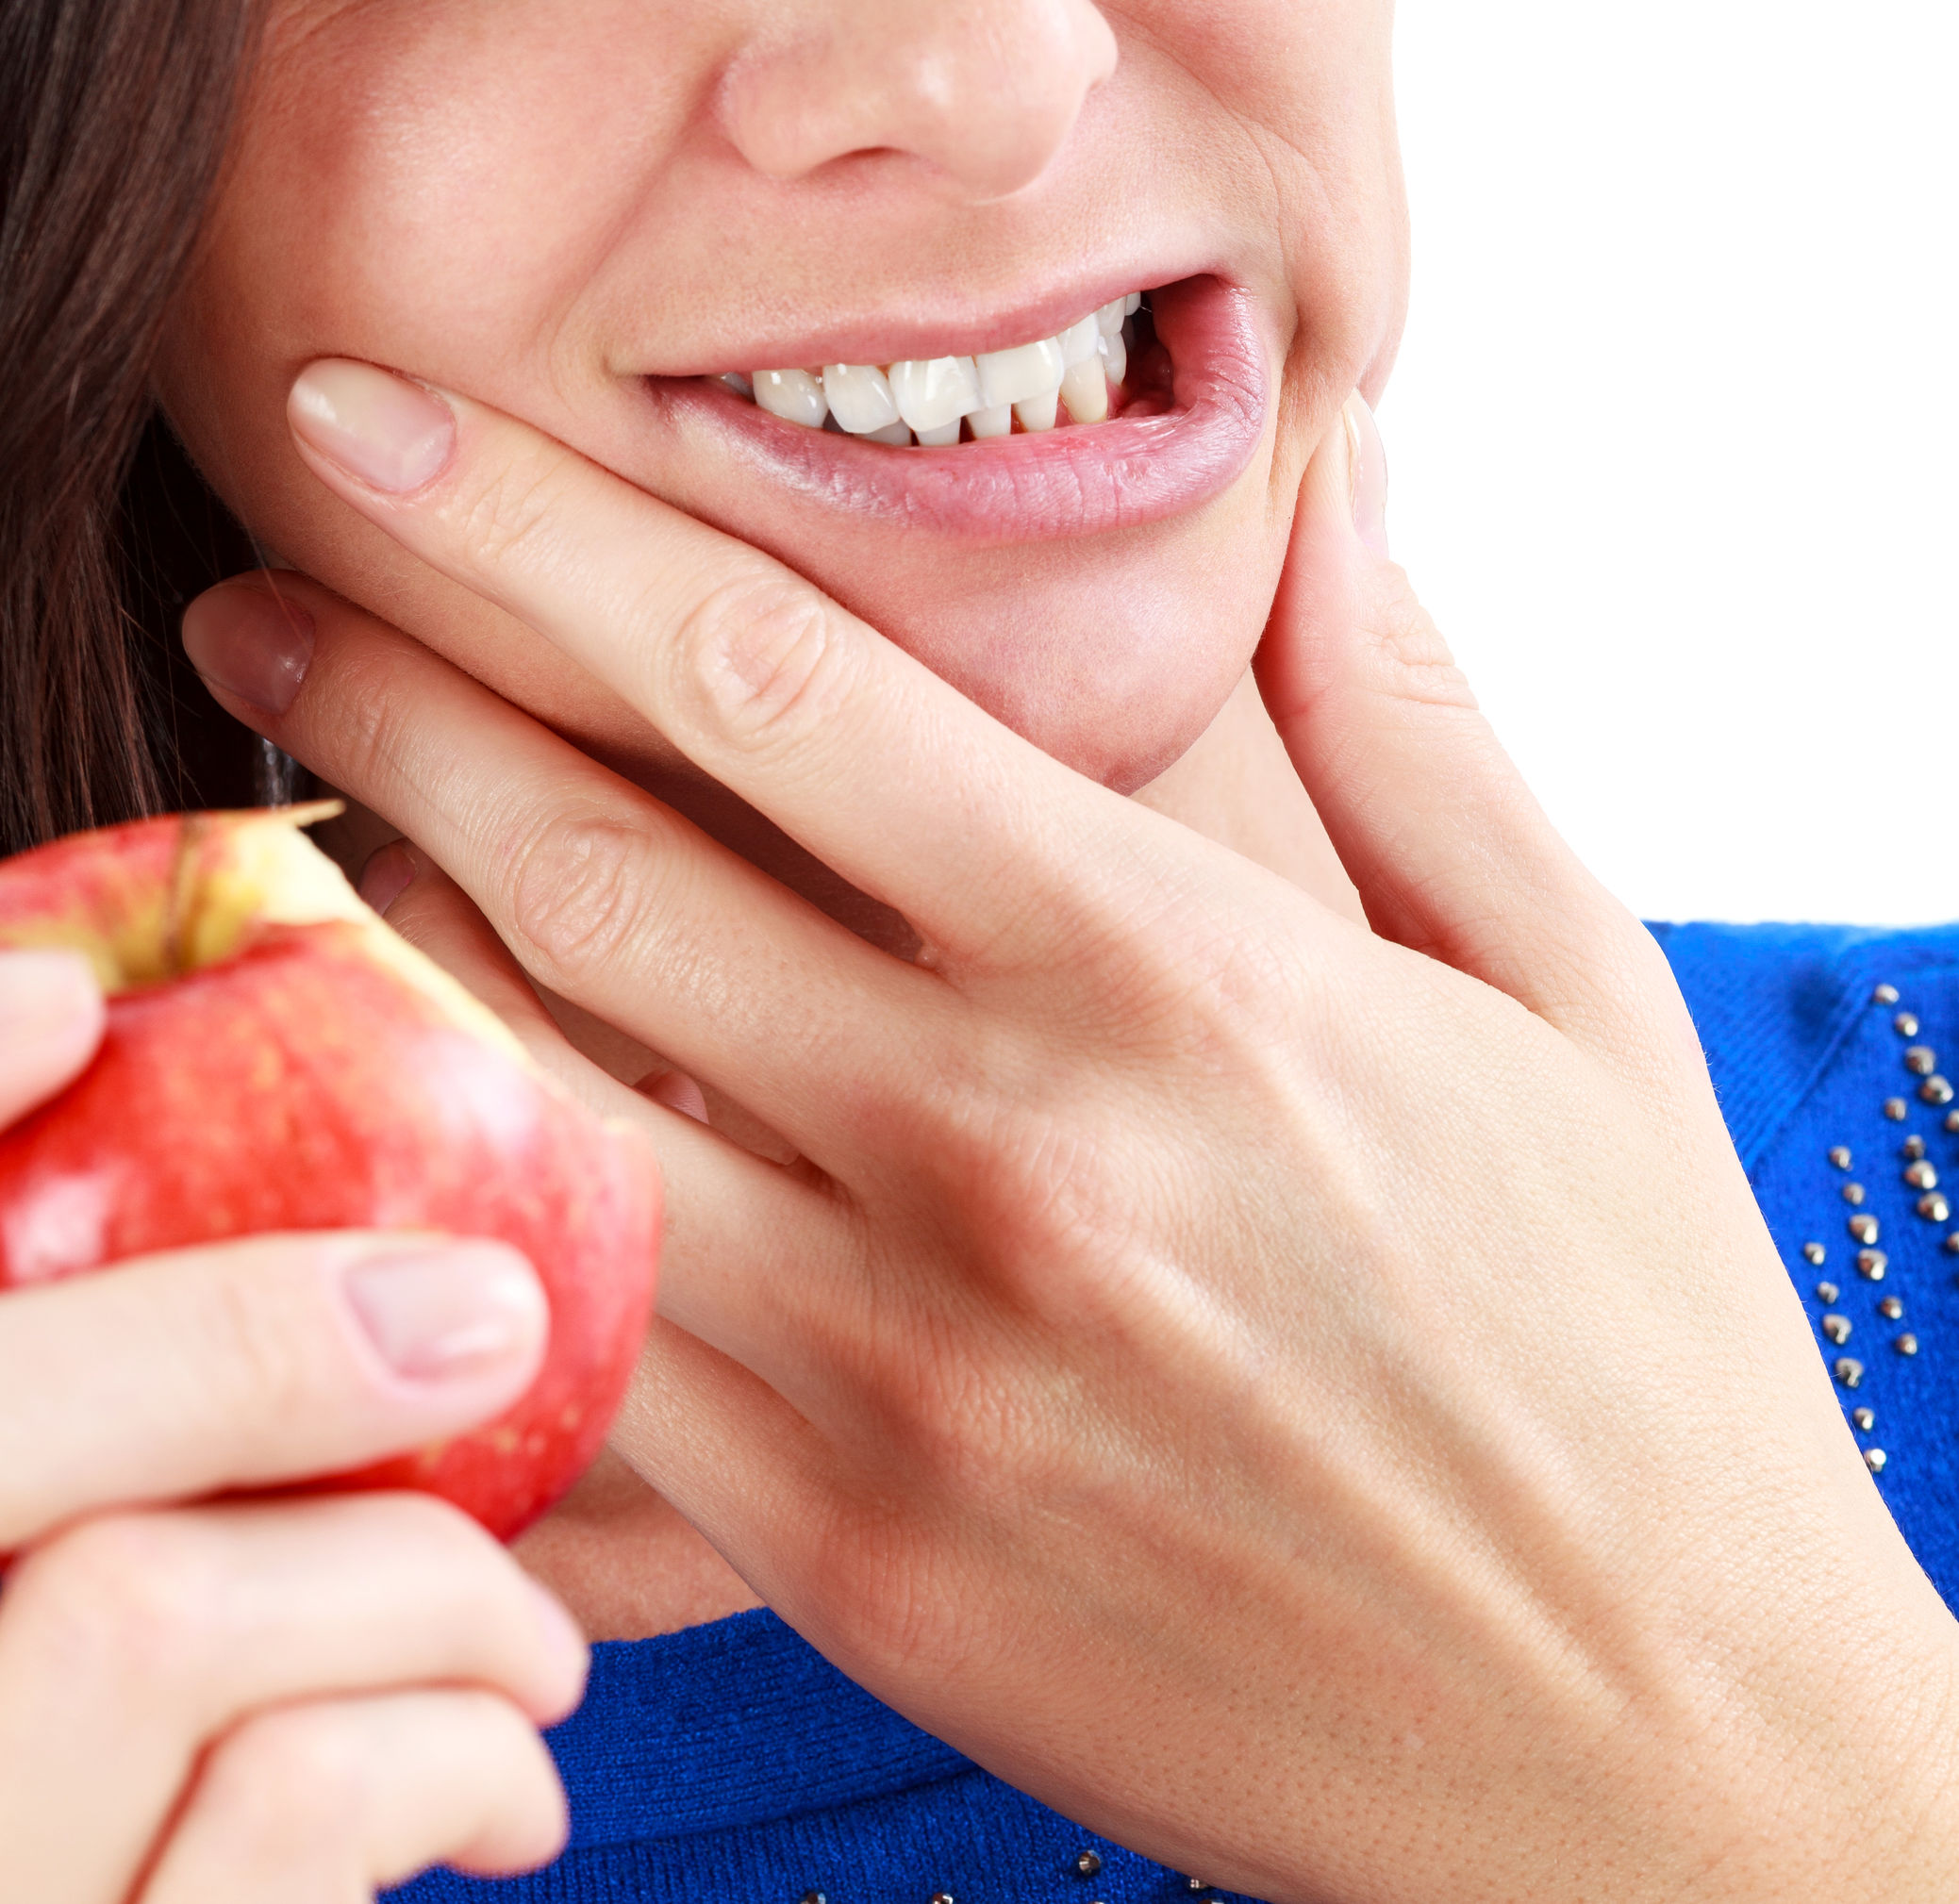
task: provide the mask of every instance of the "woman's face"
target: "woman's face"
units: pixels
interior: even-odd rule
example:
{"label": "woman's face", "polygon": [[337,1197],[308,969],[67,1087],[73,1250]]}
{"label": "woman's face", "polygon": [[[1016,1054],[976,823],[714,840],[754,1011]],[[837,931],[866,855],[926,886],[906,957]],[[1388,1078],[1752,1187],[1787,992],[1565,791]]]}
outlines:
{"label": "woman's face", "polygon": [[[322,355],[367,358],[506,408],[678,506],[780,556],[1050,751],[1125,788],[1158,772],[1204,729],[1245,670],[1272,594],[1302,468],[1351,388],[1376,390],[1399,339],[1406,266],[1388,71],[1390,0],[277,0],[207,250],[173,317],[161,371],[163,401],[206,473],[267,548],[409,629],[610,757],[655,767],[659,747],[527,632],[486,618],[322,489],[289,447],[283,406],[294,373]],[[970,356],[1052,337],[1127,291],[1150,291],[1157,343],[1138,348],[1111,419],[940,448],[897,448],[778,419],[713,380],[720,373]]]}

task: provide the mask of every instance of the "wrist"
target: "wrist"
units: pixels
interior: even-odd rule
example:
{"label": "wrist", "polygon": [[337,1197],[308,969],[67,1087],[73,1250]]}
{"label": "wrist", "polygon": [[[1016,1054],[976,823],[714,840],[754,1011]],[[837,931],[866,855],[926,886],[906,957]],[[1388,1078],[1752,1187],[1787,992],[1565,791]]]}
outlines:
{"label": "wrist", "polygon": [[[1749,1677],[1707,1754],[1729,1768],[1707,1780],[1732,1822],[1726,1847],[1712,1852],[1699,1904],[1839,1904],[1849,1896],[1883,1897],[1889,1904],[1950,1904],[1959,1889],[1959,1628],[1915,1565],[1901,1591],[1859,1593],[1852,1608],[1839,1593],[1823,1619],[1786,1627],[1767,1668]],[[1698,1754],[1685,1752],[1677,1766],[1677,1780],[1691,1787],[1704,1774]]]}

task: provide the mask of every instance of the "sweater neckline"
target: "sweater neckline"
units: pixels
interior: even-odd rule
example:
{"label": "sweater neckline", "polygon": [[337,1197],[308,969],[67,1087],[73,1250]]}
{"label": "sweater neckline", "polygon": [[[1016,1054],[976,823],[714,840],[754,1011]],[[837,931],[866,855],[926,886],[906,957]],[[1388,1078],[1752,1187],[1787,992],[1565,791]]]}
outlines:
{"label": "sweater neckline", "polygon": [[651,1639],[596,1645],[587,1697],[578,1712],[549,1734],[572,1802],[573,1847],[638,1843],[722,1829],[754,1826],[914,1788],[974,1769],[964,1756],[911,1724],[842,1674],[771,1611],[759,1608]]}

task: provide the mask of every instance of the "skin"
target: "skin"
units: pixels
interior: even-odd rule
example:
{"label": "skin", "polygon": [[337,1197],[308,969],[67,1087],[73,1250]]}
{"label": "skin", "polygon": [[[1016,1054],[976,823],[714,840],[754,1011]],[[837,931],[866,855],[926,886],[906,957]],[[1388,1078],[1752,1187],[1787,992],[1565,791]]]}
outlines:
{"label": "skin", "polygon": [[[676,757],[632,712],[512,624],[498,625],[348,511],[328,507],[288,440],[283,407],[293,374],[322,355],[388,362],[523,416],[639,486],[779,556],[1054,753],[1126,787],[1151,778],[1189,747],[1245,672],[1276,584],[1302,469],[1350,389],[1378,390],[1399,338],[1405,292],[1404,218],[1387,73],[1388,8],[1377,0],[1238,0],[1227,25],[1187,5],[1151,4],[1104,17],[1083,0],[993,0],[950,8],[750,0],[714,8],[524,0],[485,15],[467,0],[430,5],[307,5],[276,9],[232,181],[163,356],[164,402],[203,468],[270,548],[343,593],[387,610],[469,671],[644,781]],[[1223,497],[1180,519],[1091,538],[985,549],[856,518],[760,483],[724,443],[649,419],[640,373],[708,373],[775,360],[788,337],[859,335],[892,348],[972,347],[996,314],[1092,280],[1138,287],[1218,269],[1247,289],[1277,397],[1255,459]],[[1312,58],[1285,57],[1303,28]]]}
{"label": "skin", "polygon": [[[242,579],[193,606],[184,638],[219,698],[411,841],[376,863],[369,888],[591,1101],[640,1121],[659,1151],[672,1213],[661,1309],[606,1471],[531,1550],[597,1631],[645,1631],[759,1593],[867,1686],[1039,1797],[1175,1866],[1275,1900],[1772,1899],[1946,1896],[1959,1865],[1949,1738],[1955,1629],[1875,1498],[1721,1126],[1691,1029],[1656,947],[1574,862],[1517,780],[1383,544],[1380,446],[1364,404],[1391,353],[1403,282],[1381,8],[824,6],[604,12],[534,1],[506,8],[294,8],[280,16],[224,207],[164,355],[170,411],[213,480],[299,573]],[[1273,375],[1266,442],[1237,483],[1184,520],[1006,552],[925,545],[733,483],[700,445],[642,439],[629,372],[744,367],[783,307],[864,324],[940,323],[1099,246],[1170,242],[1194,207],[1255,299]],[[57,1570],[104,1500],[194,1498],[271,1418],[379,1435],[483,1399],[404,1402],[359,1364],[313,1242],[253,1245],[279,1267],[263,1320],[326,1358],[297,1409],[241,1396],[199,1460],[43,1489],[0,1624],[0,1761],[30,1823],[59,1804],[37,1785],[54,1700],[32,1613],[91,1602]],[[389,1566],[396,1617],[337,1641],[352,1591],[304,1604],[259,1652],[333,1709],[351,1657],[407,1697],[459,1670],[403,1640],[438,1568],[404,1531],[318,1524],[314,1568]],[[72,1879],[53,1851],[0,1890],[117,1898],[190,1739],[248,1750],[286,1680],[190,1716],[140,1680],[117,1691],[179,1746],[121,1811],[122,1866]],[[311,1818],[296,1780],[212,1784],[155,1869],[263,1817],[300,1822],[252,1868],[288,1896]],[[444,1855],[451,1737],[404,1752],[421,1856]],[[20,1012],[70,1054],[0,1085],[26,1105],[87,1055],[86,999]],[[533,1643],[460,1668],[515,1713],[549,1716]],[[1156,685],[1111,708],[1087,692],[1113,617]],[[434,447],[405,486],[372,481],[390,406]],[[402,1853],[395,1821],[345,1833],[375,1869]],[[72,1405],[21,1448],[81,1445]],[[135,1519],[205,1539],[208,1508]],[[146,1616],[108,1603],[90,1630],[118,1635]],[[222,1276],[214,1251],[151,1273]],[[467,1841],[481,1863],[538,1849]]]}
{"label": "skin", "polygon": [[[553,1855],[566,1831],[562,1795],[534,1730],[573,1709],[582,1692],[586,1647],[567,1614],[472,1523],[433,1498],[401,1496],[251,1505],[178,1506],[241,1482],[275,1483],[423,1444],[490,1416],[528,1385],[543,1348],[544,1301],[527,1265],[506,1250],[348,1235],[265,1240],[136,1260],[96,1276],[13,1293],[0,1308],[0,1552],[12,1553],[0,1625],[0,1893],[62,1904],[243,1904],[269,1896],[362,1897],[439,1858],[488,1872],[515,1869]],[[0,954],[0,1123],[58,1093],[89,1062],[103,1033],[103,1004],[87,964],[67,953]],[[449,1327],[473,1305],[483,1351],[409,1380],[395,1372],[362,1317],[445,1310]],[[430,1305],[431,1275],[450,1279],[450,1301]]]}
{"label": "skin", "polygon": [[[1292,5],[1238,7],[1228,33],[1176,5],[1104,17],[1085,4],[618,8],[527,0],[481,31],[479,8],[458,5],[275,8],[231,176],[197,273],[182,293],[158,373],[166,407],[208,474],[263,542],[349,598],[372,605],[877,942],[905,947],[906,929],[696,770],[622,698],[324,496],[292,447],[284,410],[292,375],[323,353],[390,363],[515,411],[643,488],[785,559],[1057,755],[1124,786],[1156,773],[1147,795],[1358,918],[1353,892],[1246,675],[1278,579],[1302,469],[1350,389],[1385,381],[1404,312],[1406,247],[1383,5],[1315,5],[1312,63],[1278,58],[1302,17]],[[1276,396],[1253,462],[1221,497],[1182,518],[1099,538],[983,549],[855,518],[759,485],[722,443],[648,425],[637,373],[714,371],[769,360],[787,308],[803,327],[968,343],[990,313],[1089,273],[1154,284],[1198,267],[1224,269],[1251,292]],[[602,1638],[656,1631],[755,1603],[753,1592],[684,1523],[610,1465],[525,1548]],[[660,1076],[667,1060],[572,1011],[583,1045],[627,1083]],[[746,1106],[716,1093],[719,1125],[775,1156],[787,1149]],[[353,871],[396,829],[356,822],[333,840]],[[1161,165],[1164,125],[1190,131],[1181,163]],[[395,923],[413,933],[429,902],[415,895]],[[943,97],[922,83],[937,66],[957,76]]]}

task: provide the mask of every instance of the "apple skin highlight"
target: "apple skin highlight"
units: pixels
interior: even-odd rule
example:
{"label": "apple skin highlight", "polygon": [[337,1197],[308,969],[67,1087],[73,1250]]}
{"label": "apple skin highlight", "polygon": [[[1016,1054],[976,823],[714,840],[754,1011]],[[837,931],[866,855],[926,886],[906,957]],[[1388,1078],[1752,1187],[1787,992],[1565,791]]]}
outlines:
{"label": "apple skin highlight", "polygon": [[101,1267],[129,1256],[254,1233],[361,1228],[497,1238],[524,1253],[540,1277],[552,1316],[546,1357],[530,1390],[502,1416],[453,1440],[317,1484],[336,1489],[407,1487],[443,1496],[506,1540],[550,1507],[598,1452],[637,1359],[655,1295],[660,1200],[653,1162],[538,1070],[504,1027],[460,986],[390,932],[296,829],[293,814],[180,816],[71,837],[0,866],[0,947],[69,947],[93,958],[108,994],[107,1035],[93,1064],[68,1090],[0,1136],[0,1290]]}

